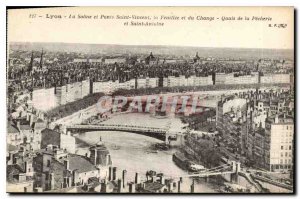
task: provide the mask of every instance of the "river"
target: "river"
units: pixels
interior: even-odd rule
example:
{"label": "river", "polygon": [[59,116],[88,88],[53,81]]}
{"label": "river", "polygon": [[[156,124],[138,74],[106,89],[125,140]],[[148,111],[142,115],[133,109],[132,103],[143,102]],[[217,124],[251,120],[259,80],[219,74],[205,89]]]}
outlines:
{"label": "river", "polygon": [[[135,173],[136,172],[140,173],[142,179],[145,178],[145,173],[149,170],[153,170],[157,172],[162,172],[167,177],[176,177],[181,176],[189,174],[188,173],[176,166],[172,160],[172,155],[175,151],[175,149],[167,151],[159,151],[156,153],[151,153],[150,146],[156,143],[161,143],[161,141],[154,138],[149,137],[132,133],[120,132],[106,132],[102,131],[98,132],[97,131],[93,132],[87,132],[77,137],[85,141],[90,144],[94,144],[98,141],[100,136],[104,142],[110,152],[112,160],[113,166],[117,166],[118,170],[117,174],[120,178],[122,169],[127,170],[129,180],[133,181]],[[195,188],[195,192],[207,192],[212,193],[217,191],[218,187],[213,184],[204,182],[204,180],[196,182]],[[185,192],[189,192],[192,179],[188,178],[183,178],[182,191]],[[87,152],[88,148],[79,148],[77,153],[83,155]],[[115,150],[116,145],[121,148],[119,150]]]}
{"label": "river", "polygon": [[[159,173],[162,172],[166,177],[177,178],[177,177],[187,175],[188,173],[175,165],[175,164],[172,160],[172,155],[175,151],[175,149],[167,151],[159,151],[156,153],[152,153],[150,147],[154,144],[162,142],[154,138],[136,134],[123,132],[108,132],[103,131],[99,132],[95,131],[96,132],[88,132],[78,135],[78,138],[92,145],[98,141],[100,136],[110,152],[113,164],[118,170],[117,174],[120,178],[122,169],[127,170],[129,180],[133,181],[136,172],[140,173],[141,177],[145,178],[146,171],[153,170]],[[115,115],[110,119],[102,123],[113,124],[121,124],[153,127],[168,127],[171,129],[182,129],[184,125],[181,123],[179,118],[166,118],[158,119],[147,114],[141,114],[131,113],[130,116],[126,114]],[[33,96],[33,102],[35,107],[39,109],[42,107],[45,109],[50,109],[57,106],[56,102],[51,90],[43,90],[48,92],[48,96],[41,91],[39,92],[36,91]],[[218,188],[217,183],[209,182],[205,182],[204,179],[197,179],[195,186],[195,193],[211,193],[218,192]],[[184,178],[182,186],[182,192],[190,192],[190,186],[193,180],[189,178]],[[88,152],[88,148],[78,148],[77,154],[84,155]],[[245,187],[250,185],[243,178],[239,178],[239,183]],[[225,92],[221,91],[208,92],[207,90],[206,95],[219,95]],[[51,100],[42,99],[46,96]],[[115,150],[116,146],[121,148],[119,150]],[[71,121],[76,119],[70,118]],[[216,101],[216,99],[212,99],[212,101]],[[53,102],[49,105],[49,101]]]}

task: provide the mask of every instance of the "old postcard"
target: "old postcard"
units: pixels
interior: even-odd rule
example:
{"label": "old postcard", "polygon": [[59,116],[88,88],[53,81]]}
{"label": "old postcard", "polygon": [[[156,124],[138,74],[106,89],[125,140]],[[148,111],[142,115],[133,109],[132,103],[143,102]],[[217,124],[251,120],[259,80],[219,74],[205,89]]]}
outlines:
{"label": "old postcard", "polygon": [[65,7],[46,8],[7,9],[7,122],[6,190],[10,193],[148,193],[212,193],[216,194],[237,193],[294,193],[295,158],[294,121],[295,114],[294,85],[294,7]]}

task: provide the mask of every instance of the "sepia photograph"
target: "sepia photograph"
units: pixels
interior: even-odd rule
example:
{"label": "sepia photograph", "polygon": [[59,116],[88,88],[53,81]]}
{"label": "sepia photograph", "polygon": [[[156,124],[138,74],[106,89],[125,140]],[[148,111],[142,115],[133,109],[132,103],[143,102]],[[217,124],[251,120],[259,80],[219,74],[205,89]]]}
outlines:
{"label": "sepia photograph", "polygon": [[294,7],[63,7],[11,8],[7,7],[6,97],[6,192],[24,194],[70,193],[75,194],[200,194],[295,194],[295,102]]}

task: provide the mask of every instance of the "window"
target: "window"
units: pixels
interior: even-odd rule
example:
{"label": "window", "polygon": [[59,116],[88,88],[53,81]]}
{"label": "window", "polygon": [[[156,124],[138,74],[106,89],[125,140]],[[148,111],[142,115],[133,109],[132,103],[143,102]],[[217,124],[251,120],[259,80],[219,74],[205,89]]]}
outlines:
{"label": "window", "polygon": [[284,148],[284,146],[281,146],[281,150],[285,149]]}
{"label": "window", "polygon": [[50,160],[47,160],[47,167],[50,167],[51,163]]}
{"label": "window", "polygon": [[289,145],[289,150],[291,150],[291,145]]}

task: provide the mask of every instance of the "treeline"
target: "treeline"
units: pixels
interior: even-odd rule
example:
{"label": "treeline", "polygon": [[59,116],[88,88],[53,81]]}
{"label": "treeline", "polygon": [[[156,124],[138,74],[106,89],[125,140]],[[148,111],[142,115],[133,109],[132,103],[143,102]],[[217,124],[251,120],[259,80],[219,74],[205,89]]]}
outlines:
{"label": "treeline", "polygon": [[216,85],[196,86],[190,86],[170,87],[165,87],[145,88],[133,89],[129,90],[125,89],[120,89],[112,93],[113,96],[126,96],[145,95],[161,94],[166,93],[176,93],[189,92],[204,91],[225,90],[229,90],[250,89],[254,89],[264,87],[271,87],[269,86],[276,87],[285,87],[290,85],[291,84],[282,83],[279,83],[275,84],[244,84],[224,85],[225,84],[220,85]]}
{"label": "treeline", "polygon": [[216,111],[214,109],[210,109],[212,110],[205,111],[201,113],[196,114],[187,116],[181,116],[180,118],[183,123],[188,125],[189,128],[195,130],[199,130],[208,123],[207,119],[210,118],[214,117],[216,115]]}
{"label": "treeline", "polygon": [[[182,149],[186,155],[187,158],[191,160],[197,160],[197,162],[201,164],[207,168],[210,168],[218,166],[221,160],[221,156],[220,156],[219,152],[215,146],[213,141],[202,137],[199,137],[191,135],[187,135],[185,141],[185,145]],[[189,150],[184,149],[187,147],[193,151],[193,153],[187,151],[191,151]],[[209,138],[212,139],[214,138]]]}
{"label": "treeline", "polygon": [[49,119],[55,118],[57,119],[65,117],[83,109],[84,109],[97,103],[97,102],[100,98],[101,97],[105,95],[102,93],[93,93],[80,99],[76,101],[61,105],[53,109],[48,111],[45,116]]}

